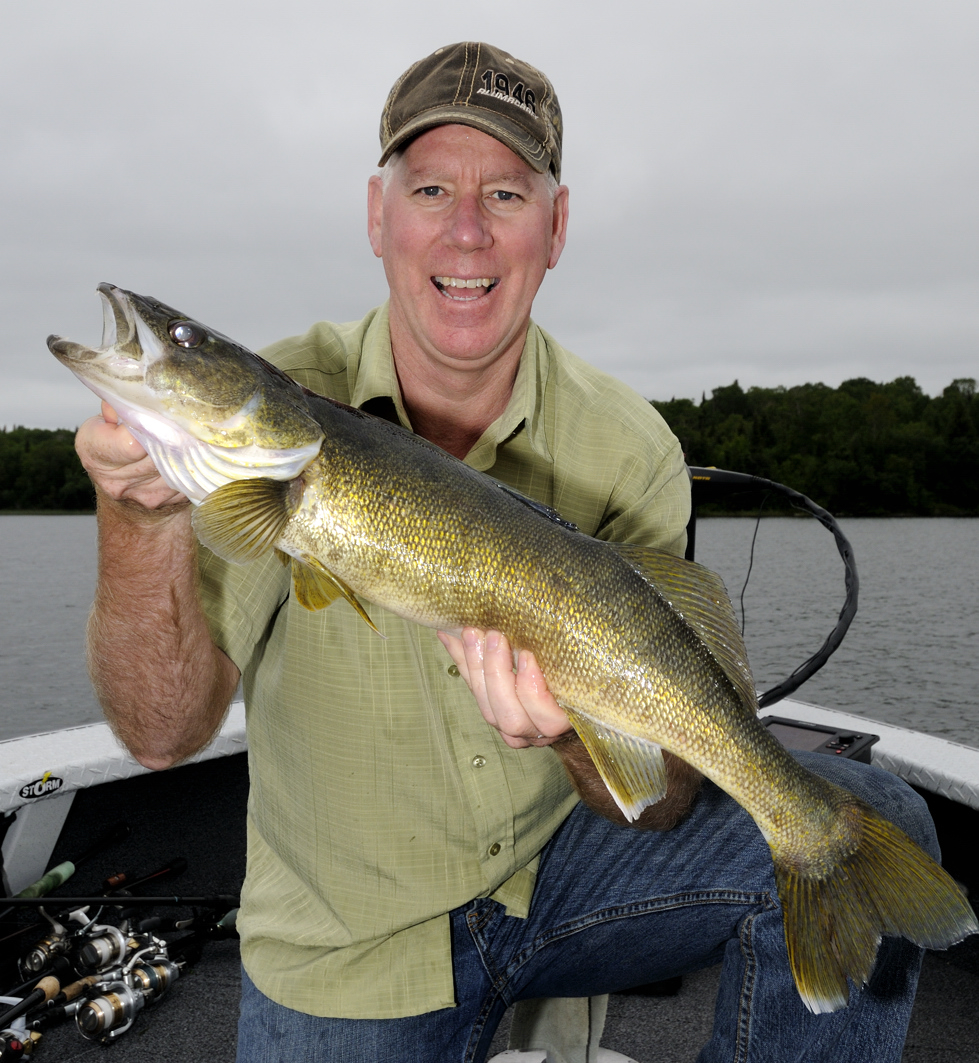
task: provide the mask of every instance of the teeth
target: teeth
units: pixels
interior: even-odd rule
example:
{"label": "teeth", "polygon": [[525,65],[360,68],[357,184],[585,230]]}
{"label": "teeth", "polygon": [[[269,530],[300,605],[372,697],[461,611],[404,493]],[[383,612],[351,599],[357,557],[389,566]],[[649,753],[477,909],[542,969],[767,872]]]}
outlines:
{"label": "teeth", "polygon": [[495,283],[496,278],[473,278],[467,279],[444,276],[434,277],[434,280],[443,287],[470,288],[484,287],[489,288]]}

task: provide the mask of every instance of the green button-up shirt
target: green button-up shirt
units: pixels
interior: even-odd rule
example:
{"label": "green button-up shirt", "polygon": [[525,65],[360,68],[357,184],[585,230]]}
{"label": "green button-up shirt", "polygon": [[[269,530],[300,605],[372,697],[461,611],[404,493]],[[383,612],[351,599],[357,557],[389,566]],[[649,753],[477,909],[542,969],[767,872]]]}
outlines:
{"label": "green button-up shirt", "polygon": [[[355,1018],[400,1017],[454,1005],[448,912],[478,896],[494,896],[517,918],[528,913],[541,850],[577,800],[557,756],[550,749],[510,749],[486,723],[434,633],[365,602],[383,641],[343,602],[313,614],[290,596],[289,572],[274,557],[239,567],[201,551],[202,595],[215,640],[243,672],[249,747],[248,867],[239,921],[244,966],[262,993],[291,1008],[316,1015]],[[553,507],[587,534],[683,552],[690,488],[679,445],[655,410],[638,395],[565,351],[531,323],[509,405],[469,452],[466,463]],[[282,341],[261,353],[311,390],[407,422],[391,353],[386,306],[351,325],[316,324],[306,335]]]}

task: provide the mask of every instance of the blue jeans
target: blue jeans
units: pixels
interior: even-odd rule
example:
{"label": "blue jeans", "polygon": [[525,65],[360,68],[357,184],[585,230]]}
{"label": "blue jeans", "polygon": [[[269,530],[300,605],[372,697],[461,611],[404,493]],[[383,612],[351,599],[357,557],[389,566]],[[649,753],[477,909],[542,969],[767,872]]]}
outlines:
{"label": "blue jeans", "polygon": [[[403,1019],[319,1019],[269,1001],[244,974],[237,1063],[482,1063],[505,1008],[521,999],[600,995],[723,963],[712,1036],[699,1055],[699,1063],[867,1063],[899,1063],[921,962],[921,950],[900,938],[884,938],[871,984],[859,991],[852,987],[849,1006],[833,1014],[814,1016],[801,1004],[790,974],[769,849],[750,817],[719,788],[706,781],[691,816],[667,833],[639,832],[614,825],[579,805],[544,849],[529,919],[509,918],[498,903],[481,897],[451,913],[457,1006]],[[937,857],[934,829],[923,801],[899,779],[883,770],[819,754],[797,754],[806,767],[860,795]]]}

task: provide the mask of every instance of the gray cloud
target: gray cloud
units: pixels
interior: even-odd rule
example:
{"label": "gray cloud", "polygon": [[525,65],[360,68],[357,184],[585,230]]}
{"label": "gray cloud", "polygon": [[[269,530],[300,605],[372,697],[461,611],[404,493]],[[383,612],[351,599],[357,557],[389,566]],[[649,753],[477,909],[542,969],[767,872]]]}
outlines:
{"label": "gray cloud", "polygon": [[974,5],[941,0],[786,5],[775,0],[693,0],[683,5],[637,2],[534,4],[494,28],[483,9],[423,10],[386,0],[339,13],[318,3],[155,2],[40,0],[0,12],[0,205],[0,424],[75,425],[94,408],[93,398],[48,355],[42,340],[50,332],[96,341],[101,315],[92,289],[102,279],[153,294],[254,347],[306,328],[315,318],[357,318],[384,296],[383,276],[364,235],[365,182],[377,159],[377,120],[388,86],[408,63],[450,40],[486,37],[544,68],[558,87],[566,119],[565,177],[572,189],[572,231],[567,253],[539,296],[536,318],[574,350],[651,396],[691,395],[738,378],[744,386],[913,375],[932,394],[958,376],[979,376],[979,240],[976,41],[979,14]]}

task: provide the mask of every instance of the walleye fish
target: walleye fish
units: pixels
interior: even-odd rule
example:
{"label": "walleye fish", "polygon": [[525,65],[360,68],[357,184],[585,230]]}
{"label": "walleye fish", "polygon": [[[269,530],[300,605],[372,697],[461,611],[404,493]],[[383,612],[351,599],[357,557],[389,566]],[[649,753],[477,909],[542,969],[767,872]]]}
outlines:
{"label": "walleye fish", "polygon": [[315,611],[343,596],[370,624],[358,595],[422,625],[457,633],[466,625],[503,631],[513,647],[532,651],[618,805],[630,820],[663,796],[666,786],[662,749],[670,750],[713,780],[749,812],[771,848],[794,984],[811,1012],[833,1012],[848,1002],[847,977],[862,985],[871,975],[882,934],[902,935],[922,946],[941,949],[979,930],[975,915],[950,877],[909,838],[860,799],[802,768],[758,721],[754,686],[729,599],[719,578],[704,568],[658,551],[605,543],[580,533],[550,509],[517,494],[398,426],[312,393],[229,339],[162,303],[103,283],[103,346],[93,349],[52,335],[48,348],[87,385],[113,406],[168,483],[197,503],[192,523],[201,542],[226,560],[245,563],[275,550],[291,568],[298,602]]}

